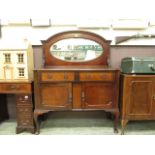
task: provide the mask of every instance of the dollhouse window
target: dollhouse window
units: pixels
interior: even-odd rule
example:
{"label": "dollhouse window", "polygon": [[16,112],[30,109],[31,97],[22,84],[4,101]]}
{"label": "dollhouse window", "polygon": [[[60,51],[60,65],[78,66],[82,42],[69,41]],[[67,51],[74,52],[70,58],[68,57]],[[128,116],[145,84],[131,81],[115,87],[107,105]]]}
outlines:
{"label": "dollhouse window", "polygon": [[11,54],[7,53],[5,55],[4,53],[5,59],[5,63],[11,63]]}
{"label": "dollhouse window", "polygon": [[18,56],[18,63],[23,63],[24,61],[24,54],[17,54]]}
{"label": "dollhouse window", "polygon": [[25,75],[24,68],[18,68],[18,73],[19,77],[24,77]]}

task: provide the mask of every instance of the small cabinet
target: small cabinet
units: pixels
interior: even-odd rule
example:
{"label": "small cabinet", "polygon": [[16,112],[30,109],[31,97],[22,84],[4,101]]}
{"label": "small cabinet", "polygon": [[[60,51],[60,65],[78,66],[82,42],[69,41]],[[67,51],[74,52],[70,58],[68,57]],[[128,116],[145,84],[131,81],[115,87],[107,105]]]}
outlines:
{"label": "small cabinet", "polygon": [[121,77],[122,81],[121,85],[121,106],[122,112],[121,117],[122,133],[123,135],[124,131],[126,125],[129,120],[151,120],[155,119],[155,105],[154,107],[155,99],[155,75],[122,75]]}

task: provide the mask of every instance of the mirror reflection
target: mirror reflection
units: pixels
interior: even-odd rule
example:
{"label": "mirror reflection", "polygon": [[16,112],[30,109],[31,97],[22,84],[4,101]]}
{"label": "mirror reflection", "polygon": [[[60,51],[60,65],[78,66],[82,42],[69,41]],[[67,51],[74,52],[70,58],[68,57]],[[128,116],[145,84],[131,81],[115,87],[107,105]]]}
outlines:
{"label": "mirror reflection", "polygon": [[81,38],[70,38],[68,39],[64,39],[57,42],[53,44],[50,48],[50,53],[55,57],[58,59],[66,61],[71,61],[75,62],[84,61],[92,60],[98,57],[103,53],[103,49],[101,45],[96,42],[92,40]]}

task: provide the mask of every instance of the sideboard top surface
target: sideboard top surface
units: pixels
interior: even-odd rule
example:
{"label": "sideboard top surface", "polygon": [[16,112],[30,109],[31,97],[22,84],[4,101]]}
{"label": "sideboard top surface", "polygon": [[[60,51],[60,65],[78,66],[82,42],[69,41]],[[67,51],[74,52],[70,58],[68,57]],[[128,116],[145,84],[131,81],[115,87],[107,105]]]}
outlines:
{"label": "sideboard top surface", "polygon": [[119,72],[119,69],[115,69],[110,67],[100,66],[50,66],[52,67],[47,67],[33,70],[35,71],[39,71],[37,70],[44,71],[114,71],[118,70]]}

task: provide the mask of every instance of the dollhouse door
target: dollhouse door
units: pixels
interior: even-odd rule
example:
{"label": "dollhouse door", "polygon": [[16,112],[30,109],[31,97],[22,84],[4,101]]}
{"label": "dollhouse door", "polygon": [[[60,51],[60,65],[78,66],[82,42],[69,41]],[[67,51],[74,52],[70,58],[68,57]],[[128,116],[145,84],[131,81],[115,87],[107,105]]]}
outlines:
{"label": "dollhouse door", "polygon": [[13,68],[11,67],[5,66],[4,69],[4,76],[6,80],[10,80],[13,79]]}

